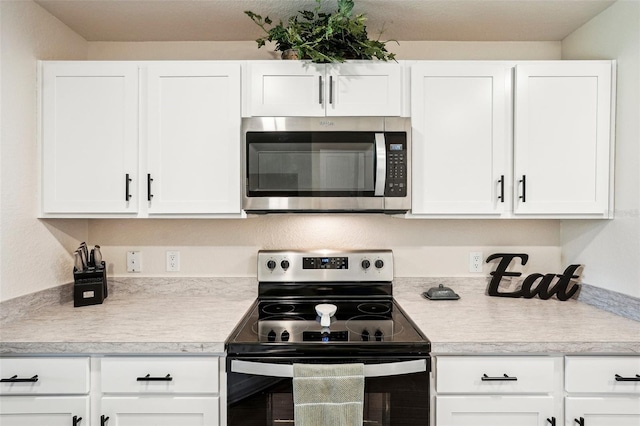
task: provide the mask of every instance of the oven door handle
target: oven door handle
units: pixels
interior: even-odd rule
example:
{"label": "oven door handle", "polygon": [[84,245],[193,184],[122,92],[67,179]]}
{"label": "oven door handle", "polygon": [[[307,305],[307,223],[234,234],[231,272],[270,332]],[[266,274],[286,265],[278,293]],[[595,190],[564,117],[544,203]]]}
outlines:
{"label": "oven door handle", "polygon": [[385,187],[386,179],[386,148],[385,137],[384,133],[375,133],[376,159],[376,176],[374,192],[374,196],[384,196]]}
{"label": "oven door handle", "polygon": [[[364,364],[364,377],[384,377],[424,372],[427,371],[427,364],[426,359],[404,361],[391,363],[373,364]],[[293,378],[293,364],[280,364],[256,362],[237,360],[231,360],[231,372],[254,375],[273,377]]]}

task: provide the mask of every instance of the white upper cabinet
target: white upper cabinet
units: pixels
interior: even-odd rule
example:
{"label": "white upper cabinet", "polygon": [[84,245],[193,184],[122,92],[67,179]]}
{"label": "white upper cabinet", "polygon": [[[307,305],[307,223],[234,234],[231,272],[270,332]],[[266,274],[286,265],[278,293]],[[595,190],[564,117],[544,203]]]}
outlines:
{"label": "white upper cabinet", "polygon": [[248,65],[248,74],[249,91],[245,98],[248,104],[245,113],[250,116],[400,116],[402,95],[402,65],[394,62],[360,61],[338,64],[316,64],[305,61],[250,61]]}
{"label": "white upper cabinet", "polygon": [[553,215],[557,217],[583,217],[604,218],[611,217],[610,193],[612,146],[611,142],[612,61],[555,61],[516,65],[514,141],[514,213],[518,215]]}
{"label": "white upper cabinet", "polygon": [[43,64],[42,73],[41,114],[42,148],[42,214],[83,214],[136,213],[138,205],[137,190],[138,166],[138,68],[136,63],[114,62],[48,62]]}
{"label": "white upper cabinet", "polygon": [[240,196],[240,123],[241,111],[240,64],[208,62],[197,62],[165,63],[159,62],[146,65],[147,111],[146,127],[147,143],[146,198],[149,214],[237,214],[241,213]]}
{"label": "white upper cabinet", "polygon": [[412,186],[412,213],[419,215],[490,215],[497,216],[510,209],[510,162],[511,74],[509,65],[498,63],[464,62],[422,62],[413,65],[411,75],[412,93],[411,104],[412,128]]}

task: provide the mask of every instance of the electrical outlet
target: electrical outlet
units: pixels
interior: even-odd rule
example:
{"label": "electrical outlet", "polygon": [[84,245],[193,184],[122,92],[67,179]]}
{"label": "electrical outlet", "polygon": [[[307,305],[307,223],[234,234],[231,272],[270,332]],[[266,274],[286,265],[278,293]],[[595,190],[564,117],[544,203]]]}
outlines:
{"label": "electrical outlet", "polygon": [[473,272],[475,273],[479,272],[483,272],[483,256],[482,252],[470,252],[469,255],[469,272]]}
{"label": "electrical outlet", "polygon": [[127,251],[127,272],[142,272],[141,252],[137,251]]}
{"label": "electrical outlet", "polygon": [[178,251],[167,251],[166,254],[166,271],[169,272],[176,272],[180,271],[180,252]]}

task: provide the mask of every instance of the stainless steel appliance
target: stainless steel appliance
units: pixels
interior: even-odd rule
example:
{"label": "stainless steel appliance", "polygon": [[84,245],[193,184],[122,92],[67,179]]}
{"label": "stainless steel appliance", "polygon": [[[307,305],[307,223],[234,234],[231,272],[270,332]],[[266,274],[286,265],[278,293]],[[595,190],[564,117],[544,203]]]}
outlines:
{"label": "stainless steel appliance", "polygon": [[243,207],[246,211],[258,213],[275,212],[377,212],[396,213],[409,211],[411,204],[411,135],[409,118],[395,117],[336,117],[326,118],[304,117],[257,117],[245,119],[243,123],[243,161],[245,184],[243,199]]}
{"label": "stainless steel appliance", "polygon": [[226,341],[228,402],[227,413],[229,426],[266,426],[294,424],[294,412],[292,383],[293,363],[364,363],[365,374],[364,424],[380,426],[412,426],[429,424],[429,400],[430,342],[413,323],[393,298],[393,255],[390,250],[376,251],[318,252],[260,251],[258,255],[259,297]]}

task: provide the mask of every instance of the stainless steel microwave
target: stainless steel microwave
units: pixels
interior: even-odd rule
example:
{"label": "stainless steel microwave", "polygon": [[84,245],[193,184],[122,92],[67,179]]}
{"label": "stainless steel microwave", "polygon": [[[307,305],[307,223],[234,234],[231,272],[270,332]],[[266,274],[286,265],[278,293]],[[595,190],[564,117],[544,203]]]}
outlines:
{"label": "stainless steel microwave", "polygon": [[245,181],[243,199],[244,211],[256,213],[281,212],[371,212],[400,213],[408,211],[411,206],[411,130],[409,118],[393,117],[325,117],[320,118],[302,117],[256,117],[243,120],[243,173]]}

